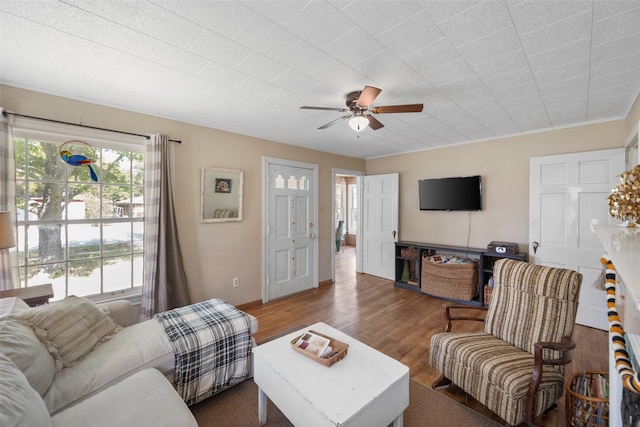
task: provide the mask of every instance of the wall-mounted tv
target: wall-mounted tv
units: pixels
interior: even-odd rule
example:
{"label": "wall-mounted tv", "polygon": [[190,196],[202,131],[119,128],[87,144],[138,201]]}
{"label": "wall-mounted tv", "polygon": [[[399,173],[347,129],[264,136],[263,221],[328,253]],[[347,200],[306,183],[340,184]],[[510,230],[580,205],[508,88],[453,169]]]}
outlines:
{"label": "wall-mounted tv", "polygon": [[457,177],[419,180],[419,198],[420,210],[468,211],[478,211],[482,210],[482,189],[480,176],[471,176],[467,177]]}

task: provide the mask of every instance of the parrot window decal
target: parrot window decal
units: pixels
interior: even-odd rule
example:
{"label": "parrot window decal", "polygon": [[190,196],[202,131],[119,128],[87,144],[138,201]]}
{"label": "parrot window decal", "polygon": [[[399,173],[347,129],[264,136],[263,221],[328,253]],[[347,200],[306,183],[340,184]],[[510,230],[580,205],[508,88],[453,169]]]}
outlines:
{"label": "parrot window decal", "polygon": [[87,167],[91,178],[94,182],[98,182],[98,177],[92,165],[96,162],[96,151],[91,145],[83,141],[77,140],[71,140],[63,143],[60,147],[59,153],[62,160],[69,165],[76,167]]}

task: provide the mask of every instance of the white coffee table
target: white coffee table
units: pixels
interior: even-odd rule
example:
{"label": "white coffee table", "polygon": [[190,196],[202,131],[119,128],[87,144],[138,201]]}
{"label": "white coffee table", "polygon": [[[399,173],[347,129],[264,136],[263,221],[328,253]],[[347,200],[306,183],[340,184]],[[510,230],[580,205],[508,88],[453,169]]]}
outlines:
{"label": "white coffee table", "polygon": [[[409,367],[323,323],[317,323],[254,348],[254,379],[259,388],[258,409],[260,424],[265,424],[267,419],[267,396],[295,426],[367,426],[387,426],[392,423],[396,427],[402,427],[403,413],[409,404]],[[347,356],[332,366],[326,367],[293,350],[290,345],[292,339],[302,334],[306,330],[314,330],[324,335],[332,337],[349,345]]]}

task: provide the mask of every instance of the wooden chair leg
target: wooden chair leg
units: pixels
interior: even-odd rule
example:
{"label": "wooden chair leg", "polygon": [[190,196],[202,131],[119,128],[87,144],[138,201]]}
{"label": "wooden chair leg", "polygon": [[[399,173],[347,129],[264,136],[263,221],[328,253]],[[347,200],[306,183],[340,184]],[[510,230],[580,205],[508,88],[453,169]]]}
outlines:
{"label": "wooden chair leg", "polygon": [[[541,414],[541,417],[545,417],[551,412],[558,409],[557,402],[553,404],[548,408]],[[529,421],[531,422],[526,422],[528,421],[526,420],[514,427],[527,427],[533,425],[533,420]],[[511,427],[511,425],[509,424],[505,424],[505,427]]]}
{"label": "wooden chair leg", "polygon": [[451,380],[447,378],[443,375],[441,375],[441,377],[432,384],[432,389],[436,390],[439,389],[447,387],[451,384]]}

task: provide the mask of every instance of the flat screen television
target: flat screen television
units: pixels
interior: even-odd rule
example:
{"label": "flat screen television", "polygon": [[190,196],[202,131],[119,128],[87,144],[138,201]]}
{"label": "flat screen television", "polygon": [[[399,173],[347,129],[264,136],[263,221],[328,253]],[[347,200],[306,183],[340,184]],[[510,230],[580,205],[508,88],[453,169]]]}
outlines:
{"label": "flat screen television", "polygon": [[419,198],[420,210],[468,211],[478,211],[482,210],[482,189],[480,176],[471,176],[467,177],[457,177],[419,180]]}

